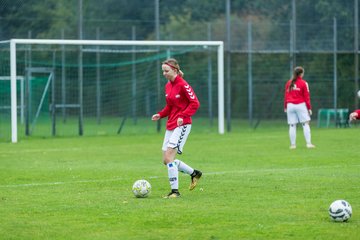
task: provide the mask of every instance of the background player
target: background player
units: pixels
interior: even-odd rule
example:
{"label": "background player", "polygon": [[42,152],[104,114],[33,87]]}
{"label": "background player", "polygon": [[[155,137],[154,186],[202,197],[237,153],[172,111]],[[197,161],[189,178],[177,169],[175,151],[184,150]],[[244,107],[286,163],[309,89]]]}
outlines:
{"label": "background player", "polygon": [[296,129],[297,123],[301,123],[302,125],[307,148],[316,148],[311,142],[311,134],[310,125],[309,125],[312,113],[310,99],[310,95],[308,83],[303,79],[304,74],[304,70],[301,66],[294,68],[292,79],[288,80],[285,86],[284,110],[287,114],[287,120],[289,125],[290,149],[296,149]]}
{"label": "background player", "polygon": [[349,118],[350,123],[351,121],[355,121],[359,119],[360,119],[360,109],[356,110],[351,113],[350,112]]}

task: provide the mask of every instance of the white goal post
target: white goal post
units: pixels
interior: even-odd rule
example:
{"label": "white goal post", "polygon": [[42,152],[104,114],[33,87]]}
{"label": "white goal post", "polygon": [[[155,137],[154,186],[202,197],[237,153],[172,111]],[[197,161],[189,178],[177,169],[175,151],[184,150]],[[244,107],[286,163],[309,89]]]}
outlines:
{"label": "white goal post", "polygon": [[17,44],[32,44],[55,45],[74,45],[83,46],[89,45],[108,46],[112,45],[121,46],[205,46],[217,47],[217,51],[218,93],[218,131],[220,134],[224,134],[224,43],[221,41],[140,41],[102,40],[75,40],[53,39],[10,39],[10,67],[11,89],[11,141],[15,144],[18,140],[17,117],[17,96],[16,89],[17,69],[17,53],[16,55]]}

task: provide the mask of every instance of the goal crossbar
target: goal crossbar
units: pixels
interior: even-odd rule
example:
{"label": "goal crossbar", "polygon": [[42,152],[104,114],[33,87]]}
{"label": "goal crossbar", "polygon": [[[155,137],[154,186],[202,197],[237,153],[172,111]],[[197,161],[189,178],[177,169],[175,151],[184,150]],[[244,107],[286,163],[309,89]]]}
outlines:
{"label": "goal crossbar", "polygon": [[10,67],[11,89],[11,122],[12,142],[16,143],[18,139],[17,124],[17,107],[16,78],[17,74],[16,67],[16,50],[17,44],[31,44],[54,45],[76,45],[81,46],[85,45],[122,46],[210,46],[217,47],[217,56],[218,78],[218,131],[220,134],[224,134],[224,43],[221,41],[156,41],[120,40],[76,40],[54,39],[10,39]]}

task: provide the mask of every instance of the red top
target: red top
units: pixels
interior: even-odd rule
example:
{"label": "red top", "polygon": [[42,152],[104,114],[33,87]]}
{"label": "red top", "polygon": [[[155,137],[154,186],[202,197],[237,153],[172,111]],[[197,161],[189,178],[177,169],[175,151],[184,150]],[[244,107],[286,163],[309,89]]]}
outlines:
{"label": "red top", "polygon": [[195,114],[200,105],[195,93],[190,85],[178,74],[173,81],[168,81],[165,87],[166,106],[162,110],[158,112],[161,118],[168,117],[166,128],[169,130],[174,130],[177,126],[177,118],[183,118],[183,125],[192,123],[191,116]]}
{"label": "red top", "polygon": [[288,90],[292,80],[288,80],[285,86],[284,108],[285,109],[287,109],[287,103],[299,104],[305,102],[308,110],[311,110],[310,95],[308,84],[305,80],[299,77],[298,77],[295,82],[294,86],[292,90]]}
{"label": "red top", "polygon": [[355,112],[359,115],[355,118],[357,119],[360,119],[360,109],[353,111]]}

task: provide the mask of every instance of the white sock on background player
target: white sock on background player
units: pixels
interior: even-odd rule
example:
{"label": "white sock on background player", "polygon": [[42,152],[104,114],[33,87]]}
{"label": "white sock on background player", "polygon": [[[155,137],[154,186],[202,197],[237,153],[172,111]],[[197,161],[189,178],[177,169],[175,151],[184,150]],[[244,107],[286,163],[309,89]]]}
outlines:
{"label": "white sock on background player", "polygon": [[290,142],[292,146],[295,146],[296,144],[296,124],[290,124],[289,127],[289,132]]}
{"label": "white sock on background player", "polygon": [[311,133],[309,124],[305,123],[301,125],[303,125],[303,131],[305,139],[307,144],[311,144]]}

